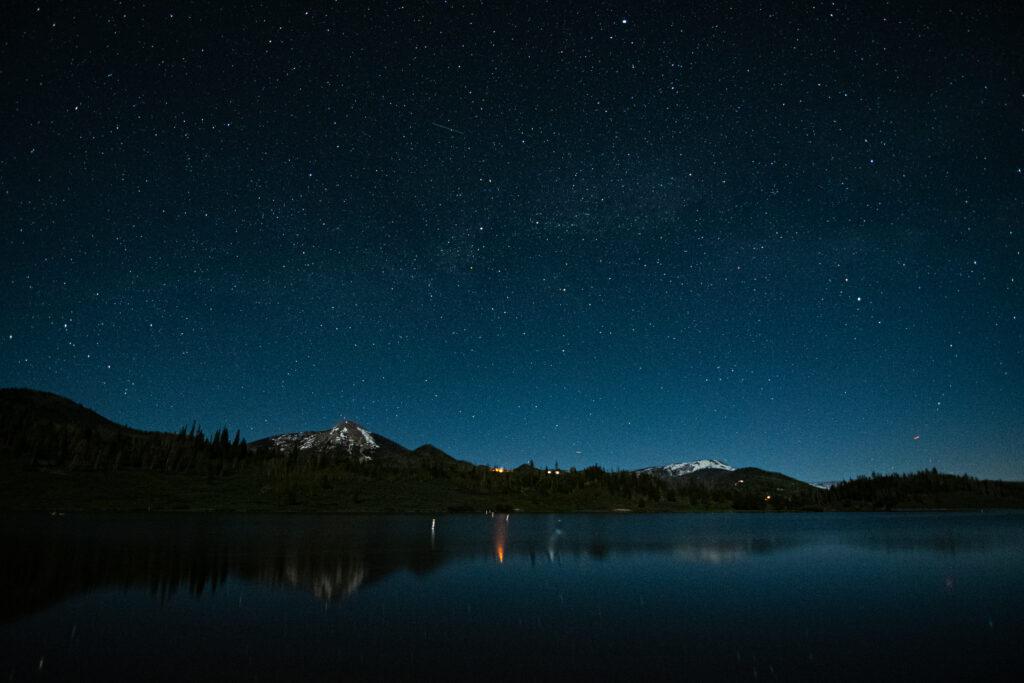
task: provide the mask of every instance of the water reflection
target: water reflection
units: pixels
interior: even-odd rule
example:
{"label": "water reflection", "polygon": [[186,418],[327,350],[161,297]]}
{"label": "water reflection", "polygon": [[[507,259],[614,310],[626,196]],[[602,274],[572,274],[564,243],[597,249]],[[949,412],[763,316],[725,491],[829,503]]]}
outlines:
{"label": "water reflection", "polygon": [[510,514],[492,514],[493,524],[493,529],[492,534],[496,557],[499,563],[504,563],[505,557],[505,549],[508,539],[508,526]]}
{"label": "water reflection", "polygon": [[738,561],[752,555],[772,553],[787,547],[791,548],[796,547],[799,543],[765,538],[752,538],[738,541],[731,541],[725,540],[713,543],[683,544],[673,547],[673,555],[679,559],[687,561],[711,564],[719,564]]}
{"label": "water reflection", "polygon": [[229,577],[304,591],[325,602],[339,601],[367,585],[399,570],[425,574],[444,563],[486,559],[504,564],[517,558],[554,562],[569,558],[601,561],[613,555],[654,554],[688,563],[719,564],[740,562],[813,544],[840,544],[874,551],[948,553],[983,551],[990,545],[986,533],[934,532],[911,533],[904,524],[891,533],[876,530],[868,534],[855,525],[844,531],[842,517],[728,516],[512,515],[503,514],[432,517],[407,516],[73,515],[58,518],[30,515],[7,516],[0,524],[5,560],[0,566],[0,619],[12,620],[78,594],[109,586],[145,587],[162,602],[182,589],[196,595],[215,590]]}

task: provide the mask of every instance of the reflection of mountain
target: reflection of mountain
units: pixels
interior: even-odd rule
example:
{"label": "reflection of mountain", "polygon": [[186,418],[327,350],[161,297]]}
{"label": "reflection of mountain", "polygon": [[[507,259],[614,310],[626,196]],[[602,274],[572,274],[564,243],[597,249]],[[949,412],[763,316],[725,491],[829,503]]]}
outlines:
{"label": "reflection of mountain", "polygon": [[796,537],[783,540],[772,538],[755,538],[742,539],[706,539],[696,542],[678,544],[673,549],[673,554],[677,557],[686,561],[713,564],[718,564],[737,561],[752,555],[760,555],[773,553],[781,550],[793,548],[803,544]]}
{"label": "reflection of mountain", "polygon": [[757,553],[773,552],[793,543],[749,537],[714,536],[673,533],[671,528],[638,533],[634,518],[617,516],[580,516],[563,522],[555,517],[500,514],[440,517],[394,516],[77,515],[10,515],[0,522],[0,539],[6,560],[0,564],[0,620],[10,620],[79,594],[107,587],[146,588],[162,601],[182,589],[196,595],[214,591],[230,577],[267,585],[299,588],[324,601],[337,601],[399,569],[423,574],[446,562],[475,558],[504,562],[516,556],[536,558],[582,557],[601,559],[612,554],[648,553],[680,556],[690,561],[718,562]]}
{"label": "reflection of mountain", "polygon": [[856,527],[840,516],[824,528],[808,529],[804,517],[631,515],[456,515],[434,518],[421,516],[265,515],[7,515],[0,520],[0,620],[11,620],[80,594],[108,587],[145,588],[162,601],[183,589],[195,595],[216,591],[229,578],[304,591],[325,602],[342,600],[360,588],[401,570],[424,574],[445,563],[471,559],[507,563],[523,557],[533,562],[576,558],[594,560],[630,554],[661,555],[683,561],[713,564],[744,561],[813,544],[834,544],[890,552],[956,553],[985,550],[991,543],[992,525],[972,530],[981,516],[959,518],[958,526],[939,531]]}
{"label": "reflection of mountain", "polygon": [[215,590],[230,576],[265,584],[298,587],[325,601],[341,599],[364,585],[400,568],[425,573],[439,562],[439,554],[431,549],[428,533],[430,518],[394,518],[385,523],[366,523],[372,518],[343,519],[324,517],[147,516],[70,516],[60,517],[18,516],[17,521],[5,520],[2,536],[6,559],[0,566],[0,619],[11,619],[77,594],[108,586],[146,587],[161,600],[184,588],[197,595]]}

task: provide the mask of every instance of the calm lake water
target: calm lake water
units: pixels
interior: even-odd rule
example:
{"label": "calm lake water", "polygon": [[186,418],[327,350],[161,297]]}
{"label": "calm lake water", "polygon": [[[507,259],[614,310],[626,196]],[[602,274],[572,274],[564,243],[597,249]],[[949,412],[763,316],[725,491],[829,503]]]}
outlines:
{"label": "calm lake water", "polygon": [[969,680],[1014,679],[1024,666],[1024,515],[1013,513],[521,515],[414,516],[140,515],[5,515],[0,523],[0,676],[14,680],[265,680],[589,678],[708,680]]}

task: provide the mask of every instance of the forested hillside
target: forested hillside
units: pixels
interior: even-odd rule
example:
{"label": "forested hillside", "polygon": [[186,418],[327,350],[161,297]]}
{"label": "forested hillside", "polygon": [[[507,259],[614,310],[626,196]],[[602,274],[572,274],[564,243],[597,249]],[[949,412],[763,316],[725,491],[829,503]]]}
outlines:
{"label": "forested hillside", "polygon": [[[64,510],[278,510],[400,512],[629,510],[634,511],[756,510],[880,510],[926,508],[1024,507],[1024,483],[981,480],[929,471],[910,475],[876,475],[860,478],[823,490],[779,473],[752,468],[701,471],[675,478],[627,471],[609,472],[596,465],[581,469],[536,468],[531,462],[510,471],[457,459],[430,445],[409,449],[347,421],[322,432],[299,432],[250,444],[224,426],[209,436],[196,424],[172,433],[146,432],[119,425],[61,396],[23,389],[0,389],[0,508]],[[360,437],[355,448],[350,434]]]}

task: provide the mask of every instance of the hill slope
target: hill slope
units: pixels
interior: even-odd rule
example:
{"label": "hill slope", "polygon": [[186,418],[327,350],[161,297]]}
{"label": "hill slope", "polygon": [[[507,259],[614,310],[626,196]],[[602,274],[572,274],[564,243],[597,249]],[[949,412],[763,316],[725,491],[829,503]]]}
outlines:
{"label": "hill slope", "polygon": [[456,459],[429,443],[412,450],[346,420],[328,430],[290,433],[263,439],[250,446],[223,428],[209,438],[199,429],[174,433],[144,432],[119,426],[63,397],[22,390],[7,390],[0,402],[0,452],[0,509],[93,510],[269,510],[395,512],[429,512],[518,509],[535,511],[604,510],[619,508],[677,509],[665,502],[666,485],[627,473],[607,473],[597,468],[553,475],[526,465],[512,474]]}
{"label": "hill slope", "polygon": [[650,511],[733,510],[893,509],[911,507],[1024,507],[1024,483],[985,481],[930,472],[901,476],[863,478],[822,490],[782,474],[754,468],[701,467],[687,473],[608,472],[594,465],[583,470],[540,470],[528,464],[506,471],[457,459],[428,444],[412,450],[347,420],[323,431],[296,432],[263,439],[250,446],[224,428],[207,437],[198,427],[173,433],[138,431],[115,423],[61,396],[22,389],[0,389],[0,509],[91,510],[267,510],[380,512],[645,510]]}
{"label": "hill slope", "polygon": [[0,434],[10,435],[56,424],[73,424],[80,427],[129,433],[135,431],[115,423],[93,411],[69,399],[52,393],[20,388],[0,388]]}

